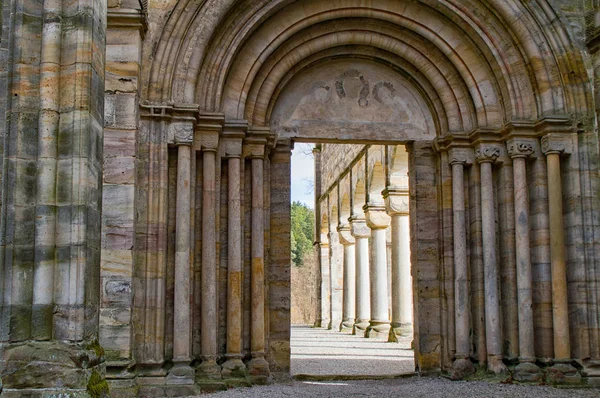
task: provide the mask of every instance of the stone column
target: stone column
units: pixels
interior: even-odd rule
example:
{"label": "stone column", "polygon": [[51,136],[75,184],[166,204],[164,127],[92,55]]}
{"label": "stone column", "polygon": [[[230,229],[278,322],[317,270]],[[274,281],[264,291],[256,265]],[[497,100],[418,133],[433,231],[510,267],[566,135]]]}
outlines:
{"label": "stone column", "polygon": [[[314,235],[315,233],[316,242],[315,246],[318,251],[319,259],[319,264],[321,264],[320,255],[321,255],[320,246],[321,241],[320,239],[321,225],[322,220],[321,217],[321,211],[319,203],[319,199],[321,195],[321,149],[320,145],[315,145],[312,152],[314,161],[314,192],[315,214],[315,228]],[[321,272],[317,274],[316,283],[320,287],[317,292],[316,309],[316,319],[314,325],[316,327],[321,327],[325,324],[322,319],[323,313],[324,300],[323,291],[324,287],[323,285],[322,266],[321,268]]]}
{"label": "stone column", "polygon": [[390,333],[387,341],[398,342],[400,336],[412,336],[413,330],[413,303],[410,250],[409,198],[407,189],[388,187],[383,193],[388,214],[391,218],[392,249],[391,264],[391,279],[392,301],[391,312],[392,316]]}
{"label": "stone column", "polygon": [[522,381],[539,381],[542,376],[540,369],[535,363],[534,331],[532,285],[532,272],[531,267],[529,223],[529,207],[527,177],[527,159],[533,152],[533,146],[531,142],[514,139],[507,143],[508,152],[513,162],[514,186],[515,232],[517,276],[517,286],[519,330],[519,364],[515,369],[515,379]]}
{"label": "stone column", "polygon": [[451,149],[449,156],[452,172],[452,196],[453,218],[453,247],[455,298],[455,333],[456,347],[455,360],[452,367],[452,379],[460,379],[475,372],[473,365],[470,360],[470,309],[467,252],[467,244],[465,218],[464,168],[468,161],[470,149]]}
{"label": "stone column", "polygon": [[372,261],[370,269],[371,313],[371,318],[365,336],[371,338],[388,338],[390,327],[388,300],[388,282],[387,253],[386,230],[390,224],[390,217],[386,214],[385,206],[367,205],[364,208],[367,224],[371,229],[372,245],[371,249],[372,257]]}
{"label": "stone column", "polygon": [[326,328],[329,324],[331,320],[331,303],[330,274],[330,263],[329,254],[330,250],[328,234],[321,234],[321,241],[319,245],[319,252],[321,276],[321,326]]}
{"label": "stone column", "polygon": [[256,380],[264,380],[270,376],[269,365],[265,358],[265,236],[264,201],[264,162],[266,139],[262,138],[251,137],[247,142],[252,172],[252,227],[251,250],[251,350],[252,359],[248,364],[248,372]]}
{"label": "stone column", "polygon": [[219,131],[203,131],[200,136],[203,161],[202,166],[203,179],[202,186],[202,277],[201,285],[202,289],[201,322],[201,356],[202,362],[197,368],[197,381],[201,384],[211,379],[221,379],[221,369],[217,362],[218,351],[217,342],[218,304],[217,287],[217,262],[216,239],[217,235],[216,224],[217,203],[216,176],[217,166],[216,162],[219,139]]}
{"label": "stone column", "polygon": [[370,287],[369,264],[369,244],[368,239],[371,235],[371,231],[367,225],[365,218],[356,216],[349,218],[351,229],[351,233],[355,241],[355,265],[356,269],[355,288],[355,307],[356,311],[355,318],[355,322],[353,326],[353,334],[364,335],[371,319],[370,304]]}
{"label": "stone column", "polygon": [[571,382],[578,383],[582,377],[572,365],[570,339],[569,312],[567,290],[567,278],[563,210],[561,163],[561,155],[566,153],[566,142],[559,134],[548,134],[542,138],[542,151],[546,155],[548,178],[548,198],[549,210],[550,244],[552,287],[554,354],[554,364],[548,371],[548,376],[550,380],[558,382]]}
{"label": "stone column", "polygon": [[483,248],[484,264],[485,289],[486,341],[488,360],[488,370],[498,374],[508,371],[503,362],[501,330],[500,303],[498,277],[496,215],[492,166],[500,156],[501,152],[499,147],[486,144],[482,144],[477,150],[476,155],[477,161],[480,165],[481,181],[482,234],[483,239],[482,244]]}
{"label": "stone column", "polygon": [[356,310],[356,268],[355,261],[356,257],[355,250],[355,240],[351,233],[350,225],[344,224],[338,227],[338,234],[340,241],[344,247],[343,280],[343,318],[340,327],[340,331],[345,332],[351,332],[354,326]]}
{"label": "stone column", "polygon": [[187,384],[193,384],[194,370],[190,367],[191,357],[191,318],[190,295],[190,251],[191,241],[190,237],[191,189],[191,141],[178,142],[176,210],[176,221],[174,287],[173,361],[174,365],[169,371],[168,383]]}
{"label": "stone column", "polygon": [[226,123],[222,142],[223,156],[228,159],[228,238],[227,247],[228,251],[227,266],[227,333],[226,360],[222,365],[222,377],[242,378],[246,376],[246,368],[242,360],[243,356],[242,351],[242,297],[243,291],[242,280],[242,226],[241,203],[241,167],[242,141],[246,127],[245,123],[236,124]]}

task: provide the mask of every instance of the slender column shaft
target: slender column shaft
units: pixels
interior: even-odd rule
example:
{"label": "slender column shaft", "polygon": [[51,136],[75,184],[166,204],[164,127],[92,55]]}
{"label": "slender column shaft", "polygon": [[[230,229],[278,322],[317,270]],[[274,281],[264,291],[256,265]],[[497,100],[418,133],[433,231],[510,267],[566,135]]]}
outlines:
{"label": "slender column shaft", "polygon": [[264,358],[265,354],[265,285],[264,274],[265,270],[264,259],[264,172],[264,160],[261,158],[252,158],[252,230],[251,253],[252,258],[251,273],[251,349],[252,359],[248,366],[250,374],[254,376],[268,376],[270,373],[268,364]]}
{"label": "slender column shaft", "polygon": [[502,363],[502,347],[500,319],[500,311],[498,281],[498,270],[496,244],[496,226],[492,169],[492,163],[487,161],[480,163],[481,183],[482,227],[484,264],[486,317],[486,342],[488,357],[488,368],[496,372],[504,371],[505,367]]}
{"label": "slender column shaft", "polygon": [[388,290],[388,285],[387,278],[388,274],[387,265],[387,254],[386,229],[379,228],[377,229],[372,229],[372,245],[371,284],[371,326],[385,325],[389,325]]}
{"label": "slender column shaft", "polygon": [[202,210],[202,287],[201,345],[203,361],[212,363],[217,357],[217,319],[216,260],[216,151],[206,150],[203,154],[203,187]]}
{"label": "slender column shaft", "polygon": [[469,359],[470,349],[469,333],[470,327],[469,294],[466,241],[464,187],[464,164],[455,162],[452,166],[453,223],[453,232],[454,238],[453,245],[454,251],[455,297],[456,359]]}
{"label": "slender column shaft", "polygon": [[[371,317],[370,310],[370,287],[369,264],[369,246],[368,235],[355,235],[355,256],[356,276],[355,283],[356,287],[355,300],[356,316],[353,333],[357,333],[357,329],[363,333],[367,327]],[[364,229],[368,230],[363,220]]]}
{"label": "slender column shaft", "polygon": [[340,326],[340,330],[351,330],[354,324],[356,311],[356,267],[355,262],[356,258],[355,241],[351,235],[348,226],[339,229],[340,240],[344,246],[343,271],[343,318]]}
{"label": "slender column shaft", "polygon": [[534,342],[533,303],[532,302],[532,278],[530,254],[529,215],[527,178],[526,167],[526,159],[523,157],[513,158],[514,189],[515,203],[514,201],[516,222],[515,225],[515,233],[517,268],[518,306],[519,328],[519,336],[520,358],[523,361],[535,361]]}
{"label": "slender column shaft", "polygon": [[175,306],[174,315],[173,362],[189,362],[191,358],[191,343],[190,272],[190,199],[191,147],[187,145],[178,145],[177,179],[176,238],[175,269],[174,275],[175,281],[174,300]]}
{"label": "slender column shaft", "polygon": [[547,157],[549,193],[550,233],[553,313],[554,345],[554,359],[567,360],[571,357],[567,289],[563,211],[562,196],[562,186],[560,166],[560,155],[557,153],[548,153]]}
{"label": "slender column shaft", "polygon": [[331,299],[330,278],[329,243],[321,241],[320,246],[321,285],[321,318],[323,327],[327,327],[327,326],[331,320]]}
{"label": "slender column shaft", "polygon": [[241,223],[240,182],[240,158],[230,158],[228,161],[228,288],[227,331],[227,351],[228,355],[241,356],[242,350],[242,307],[241,298],[242,288]]}
{"label": "slender column shaft", "polygon": [[413,316],[412,315],[412,281],[410,265],[410,244],[409,219],[408,215],[395,214],[391,216],[392,239],[392,304],[391,310],[392,316],[392,328],[400,328],[401,333],[406,334],[412,331]]}

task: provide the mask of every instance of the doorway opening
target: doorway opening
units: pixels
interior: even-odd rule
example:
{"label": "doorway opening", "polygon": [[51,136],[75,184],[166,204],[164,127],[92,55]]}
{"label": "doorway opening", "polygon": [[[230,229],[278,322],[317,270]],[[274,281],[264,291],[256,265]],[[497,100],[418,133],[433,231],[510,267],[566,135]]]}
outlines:
{"label": "doorway opening", "polygon": [[390,377],[414,373],[412,283],[410,261],[410,242],[408,196],[408,155],[403,144],[376,145],[361,143],[336,144],[332,143],[296,143],[292,153],[291,290],[291,374],[298,378],[349,378]]}

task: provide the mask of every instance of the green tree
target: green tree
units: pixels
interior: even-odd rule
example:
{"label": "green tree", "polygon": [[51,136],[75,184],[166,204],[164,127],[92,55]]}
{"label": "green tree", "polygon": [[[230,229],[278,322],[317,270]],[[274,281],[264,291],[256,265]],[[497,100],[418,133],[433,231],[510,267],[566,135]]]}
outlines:
{"label": "green tree", "polygon": [[291,254],[292,262],[297,266],[302,266],[304,257],[312,248],[314,237],[314,211],[303,203],[297,201],[292,203],[291,210]]}

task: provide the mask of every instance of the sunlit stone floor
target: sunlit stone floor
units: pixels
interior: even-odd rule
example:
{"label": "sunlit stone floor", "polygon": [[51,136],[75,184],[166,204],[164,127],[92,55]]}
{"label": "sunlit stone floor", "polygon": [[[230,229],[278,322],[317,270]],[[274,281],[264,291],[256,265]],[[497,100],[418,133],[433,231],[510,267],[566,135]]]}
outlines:
{"label": "sunlit stone floor", "polygon": [[414,355],[410,347],[412,338],[406,338],[397,343],[390,343],[379,340],[375,340],[340,332],[318,328],[313,328],[306,326],[293,326],[291,333],[291,375],[296,376],[300,375],[321,376],[326,375],[349,376],[387,376],[414,373]]}

